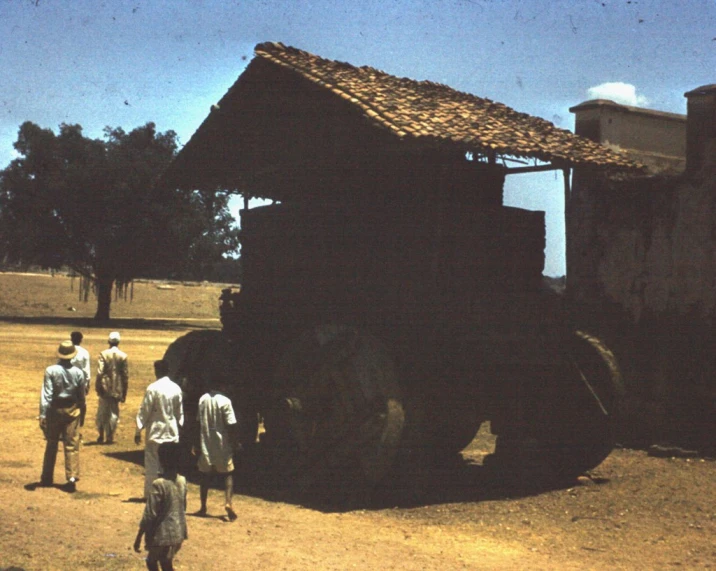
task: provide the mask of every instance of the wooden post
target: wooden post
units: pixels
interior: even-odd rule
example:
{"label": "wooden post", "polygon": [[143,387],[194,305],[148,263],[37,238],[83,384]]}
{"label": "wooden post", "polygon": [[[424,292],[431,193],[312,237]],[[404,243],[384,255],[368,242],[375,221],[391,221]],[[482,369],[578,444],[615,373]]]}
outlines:
{"label": "wooden post", "polygon": [[566,266],[565,273],[565,290],[569,296],[569,271],[570,249],[570,218],[571,188],[571,180],[570,182],[571,170],[568,166],[563,169],[564,191],[564,206],[565,228],[565,262]]}

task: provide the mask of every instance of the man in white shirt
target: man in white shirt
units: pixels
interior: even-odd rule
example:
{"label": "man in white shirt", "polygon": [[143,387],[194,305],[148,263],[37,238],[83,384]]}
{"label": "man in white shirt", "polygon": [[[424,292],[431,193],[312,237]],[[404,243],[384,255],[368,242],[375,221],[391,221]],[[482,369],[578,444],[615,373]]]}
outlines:
{"label": "man in white shirt", "polygon": [[179,428],[184,423],[181,388],[167,376],[169,371],[168,363],[163,360],[154,361],[154,368],[156,381],[150,384],[147,388],[136,418],[136,425],[135,442],[138,446],[141,442],[141,431],[146,428],[146,439],[144,455],[145,473],[144,498],[148,498],[151,491],[152,483],[157,477],[160,471],[160,465],[158,457],[159,444],[166,442],[179,442]]}
{"label": "man in white shirt", "polygon": [[200,487],[200,495],[201,507],[197,515],[204,516],[207,512],[208,491],[212,472],[223,474],[225,482],[225,510],[229,519],[233,521],[238,517],[232,508],[233,478],[232,474],[234,470],[233,457],[234,450],[240,449],[237,431],[238,426],[231,400],[219,390],[213,390],[203,395],[200,399],[198,405],[199,443],[198,450],[194,447],[194,453],[199,455],[198,468],[201,474]]}
{"label": "man in white shirt", "polygon": [[81,345],[83,338],[83,334],[79,331],[73,331],[71,334],[71,340],[77,352],[75,357],[70,361],[73,365],[81,369],[84,375],[87,388],[89,391],[89,383],[91,374],[90,353],[83,347]]}

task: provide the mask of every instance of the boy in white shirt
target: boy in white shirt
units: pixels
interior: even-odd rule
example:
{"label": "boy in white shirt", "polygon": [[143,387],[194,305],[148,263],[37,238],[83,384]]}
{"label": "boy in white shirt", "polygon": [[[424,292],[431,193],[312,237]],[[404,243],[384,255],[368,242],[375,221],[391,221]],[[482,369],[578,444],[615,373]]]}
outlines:
{"label": "boy in white shirt", "polygon": [[232,506],[234,464],[233,459],[234,450],[240,450],[240,446],[237,436],[237,421],[231,401],[228,397],[219,390],[213,390],[203,394],[198,403],[199,446],[193,449],[194,454],[198,455],[198,468],[201,473],[200,490],[201,509],[196,514],[202,516],[207,515],[207,505],[208,491],[212,472],[223,474],[225,482],[225,510],[229,519],[232,521],[238,518]]}

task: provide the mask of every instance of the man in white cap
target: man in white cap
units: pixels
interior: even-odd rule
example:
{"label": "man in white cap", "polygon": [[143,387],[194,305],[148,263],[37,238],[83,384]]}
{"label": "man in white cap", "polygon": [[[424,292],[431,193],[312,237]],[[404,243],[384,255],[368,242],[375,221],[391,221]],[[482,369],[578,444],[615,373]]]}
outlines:
{"label": "man in white cap", "polygon": [[78,428],[83,425],[86,408],[86,384],[83,372],[71,363],[76,354],[76,349],[71,340],[61,342],[57,352],[58,363],[46,368],[41,393],[39,422],[47,440],[40,486],[52,486],[54,477],[54,470],[59,440],[63,442],[65,461],[65,473],[67,481],[67,489],[71,492],[75,491],[80,472],[79,463],[80,436]]}
{"label": "man in white cap", "polygon": [[119,350],[120,336],[119,332],[111,332],[108,338],[109,348],[101,352],[98,358],[98,367],[95,386],[99,399],[96,420],[98,432],[98,443],[112,444],[119,419],[119,404],[125,402],[128,389],[128,361],[126,353]]}

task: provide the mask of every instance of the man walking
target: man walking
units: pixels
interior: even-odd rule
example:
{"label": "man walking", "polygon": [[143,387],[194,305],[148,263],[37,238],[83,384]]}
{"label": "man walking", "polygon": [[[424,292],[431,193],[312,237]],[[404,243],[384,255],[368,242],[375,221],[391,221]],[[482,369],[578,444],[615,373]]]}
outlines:
{"label": "man walking", "polygon": [[74,345],[77,352],[75,356],[72,360],[71,363],[81,369],[84,373],[87,390],[89,390],[89,383],[91,375],[90,358],[89,352],[83,347],[81,345],[83,338],[83,334],[79,331],[73,331],[71,334],[71,340]]}
{"label": "man walking", "polygon": [[128,387],[128,361],[126,353],[119,350],[120,336],[119,332],[111,332],[108,338],[109,348],[101,352],[98,358],[98,368],[95,385],[98,396],[98,407],[96,421],[98,432],[98,443],[112,444],[119,419],[119,403],[125,403]]}
{"label": "man walking", "polygon": [[39,421],[46,438],[46,444],[40,486],[49,486],[53,484],[55,466],[59,440],[63,442],[65,461],[65,473],[68,491],[74,492],[80,473],[79,456],[80,440],[79,427],[83,426],[86,409],[85,398],[87,391],[84,373],[70,362],[76,356],[76,350],[71,340],[61,342],[57,352],[58,363],[46,368],[41,392]]}
{"label": "man walking", "polygon": [[209,486],[212,472],[224,475],[225,491],[225,510],[229,519],[233,521],[238,517],[232,507],[233,483],[233,478],[232,474],[234,470],[233,457],[234,450],[240,449],[237,431],[238,426],[231,400],[218,389],[205,394],[200,398],[198,406],[199,440],[199,448],[194,452],[199,454],[198,467],[201,474],[200,487],[200,496],[201,506],[196,515],[205,516],[207,512],[207,502]]}
{"label": "man walking", "polygon": [[179,427],[183,425],[184,420],[183,413],[181,388],[167,376],[169,371],[169,364],[163,360],[154,361],[154,368],[156,380],[148,386],[136,418],[136,425],[135,442],[138,446],[141,442],[141,431],[146,428],[146,439],[144,455],[145,473],[144,498],[148,498],[151,491],[152,483],[158,476],[160,469],[158,454],[159,444],[166,442],[179,442]]}

